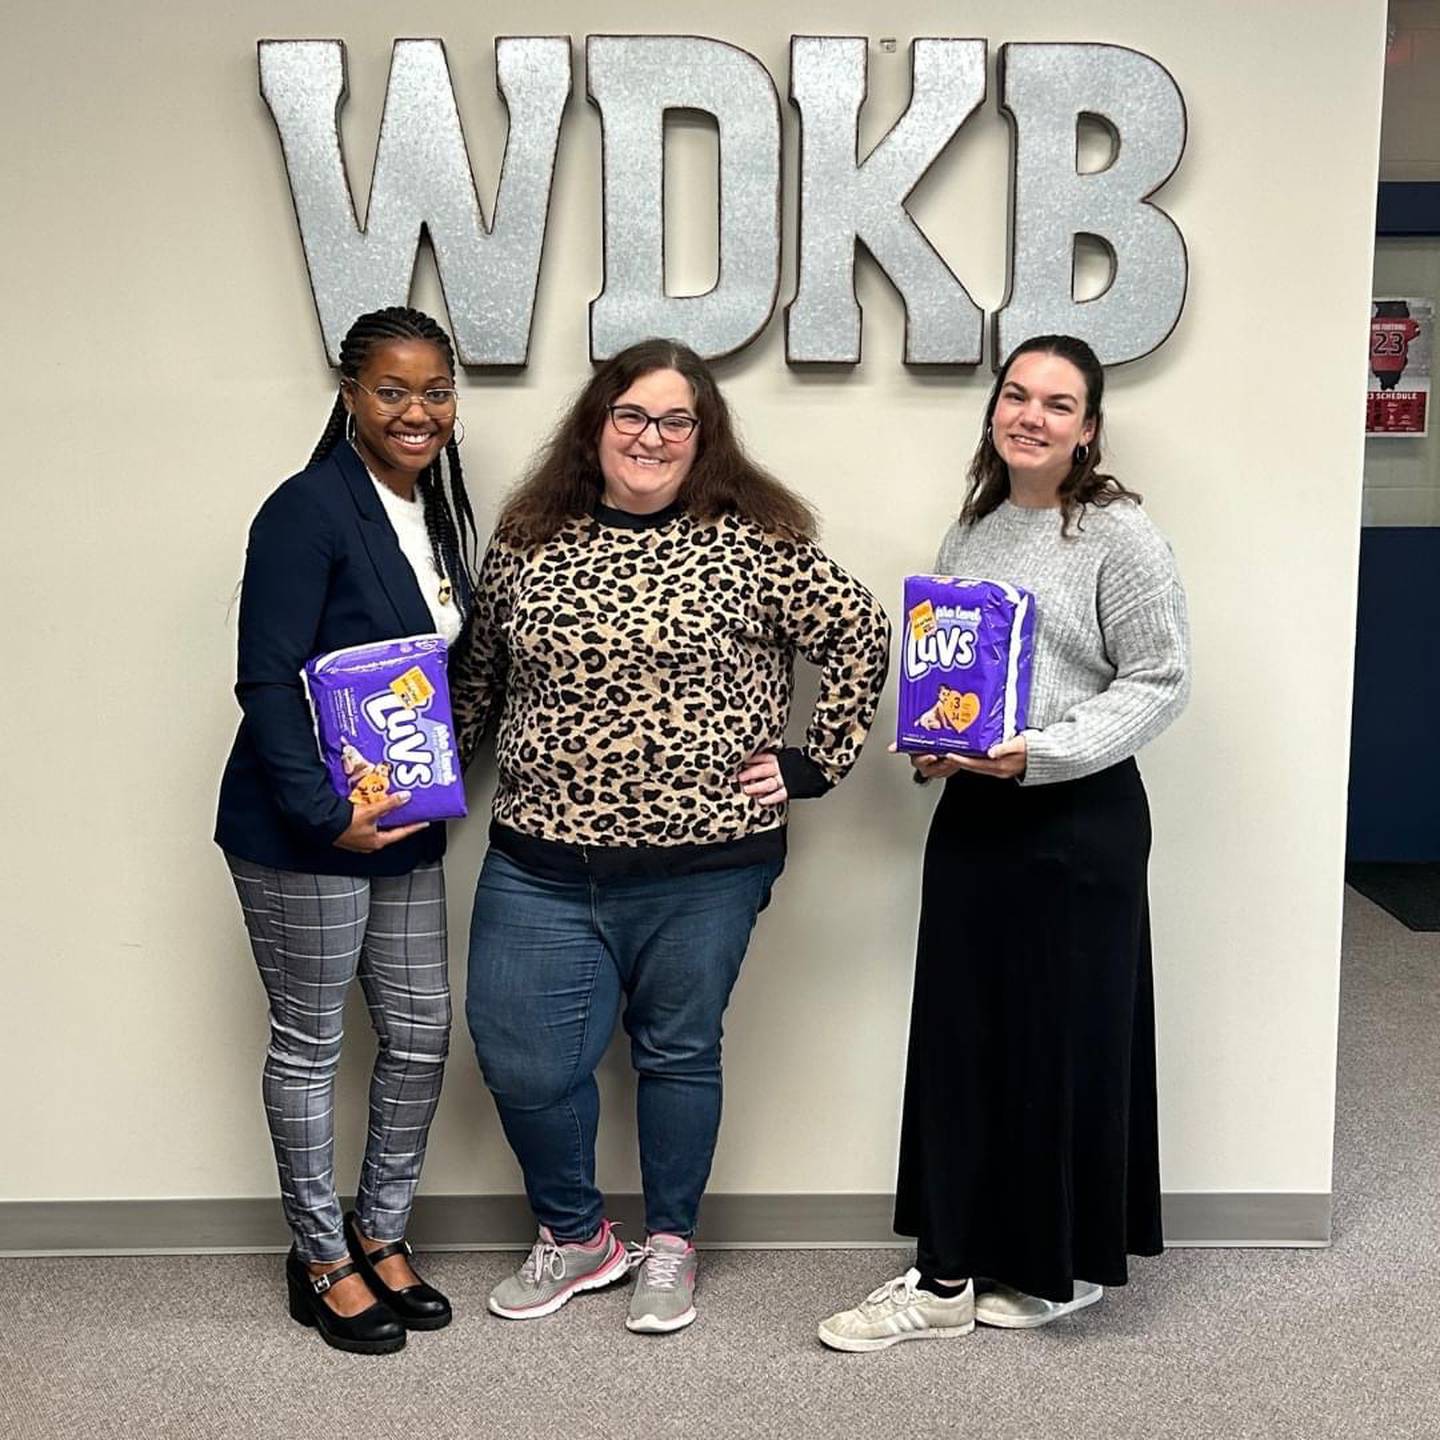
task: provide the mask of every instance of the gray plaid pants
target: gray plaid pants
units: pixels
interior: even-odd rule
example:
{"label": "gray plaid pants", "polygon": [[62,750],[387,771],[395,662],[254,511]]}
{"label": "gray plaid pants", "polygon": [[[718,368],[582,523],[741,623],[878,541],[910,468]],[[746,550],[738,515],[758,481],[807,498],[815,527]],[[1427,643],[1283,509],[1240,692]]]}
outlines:
{"label": "gray plaid pants", "polygon": [[346,993],[358,973],[379,1043],[370,1086],[368,1137],[357,1197],[357,1222],[367,1237],[387,1241],[403,1237],[441,1088],[451,1026],[444,877],[438,861],[400,877],[357,878],[278,871],[226,855],[269,1004],[270,1039],[263,1071],[262,1094],[278,1166],[282,1204],[301,1260],[319,1262],[342,1260],[347,1254],[333,1172],[334,1079],[340,1056]]}

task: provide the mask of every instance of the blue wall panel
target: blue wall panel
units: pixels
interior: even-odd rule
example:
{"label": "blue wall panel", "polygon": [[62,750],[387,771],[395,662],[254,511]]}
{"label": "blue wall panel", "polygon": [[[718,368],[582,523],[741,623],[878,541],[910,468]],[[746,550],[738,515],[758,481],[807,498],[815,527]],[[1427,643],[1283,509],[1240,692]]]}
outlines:
{"label": "blue wall panel", "polygon": [[1364,528],[1361,538],[1347,857],[1350,861],[1440,861],[1440,528]]}

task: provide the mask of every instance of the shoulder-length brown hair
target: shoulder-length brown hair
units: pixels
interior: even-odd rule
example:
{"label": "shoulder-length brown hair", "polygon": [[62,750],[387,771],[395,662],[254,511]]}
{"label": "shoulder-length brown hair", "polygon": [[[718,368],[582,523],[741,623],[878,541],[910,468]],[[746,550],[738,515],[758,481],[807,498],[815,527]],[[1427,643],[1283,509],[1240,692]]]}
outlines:
{"label": "shoulder-length brown hair", "polygon": [[591,514],[603,491],[597,444],[603,425],[609,423],[608,408],[639,378],[659,370],[674,370],[685,378],[693,392],[698,420],[696,456],[679,494],[689,512],[706,521],[727,513],[739,515],[769,532],[813,539],[818,526],[812,508],[747,456],[735,433],[729,409],[705,361],[691,349],[673,340],[652,338],[627,347],[599,368],[572,403],[531,468],[506,501],[496,526],[521,545],[536,545],[551,539],[569,520]]}
{"label": "shoulder-length brown hair", "polygon": [[959,517],[962,524],[972,525],[997,508],[1011,494],[1008,469],[992,441],[992,422],[998,400],[1012,364],[1022,354],[1040,352],[1067,360],[1081,373],[1086,389],[1085,418],[1093,422],[1094,432],[1088,446],[1077,447],[1070,470],[1058,489],[1062,513],[1062,534],[1071,535],[1072,526],[1082,527],[1084,506],[1104,506],[1123,496],[1139,504],[1142,497],[1108,474],[1101,473],[1102,450],[1104,371],[1091,347],[1079,338],[1063,335],[1039,335],[1019,343],[1006,360],[996,380],[985,411],[981,439],[969,467],[967,492]]}

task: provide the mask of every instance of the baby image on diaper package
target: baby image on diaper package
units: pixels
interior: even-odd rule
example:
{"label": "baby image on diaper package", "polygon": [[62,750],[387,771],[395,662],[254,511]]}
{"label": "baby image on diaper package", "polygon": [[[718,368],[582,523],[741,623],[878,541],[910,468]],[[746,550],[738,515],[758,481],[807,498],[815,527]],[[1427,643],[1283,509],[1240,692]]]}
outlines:
{"label": "baby image on diaper package", "polygon": [[336,793],[358,803],[372,802],[397,792],[409,792],[410,800],[379,819],[378,828],[392,828],[422,821],[464,817],[467,812],[448,689],[446,641],[436,633],[347,648],[312,658],[300,673],[312,710],[321,755]]}
{"label": "baby image on diaper package", "polygon": [[1033,595],[1004,582],[917,574],[904,581],[903,654],[900,678],[897,749],[909,753],[957,753],[980,755],[1025,728],[1030,685],[1035,615]]}

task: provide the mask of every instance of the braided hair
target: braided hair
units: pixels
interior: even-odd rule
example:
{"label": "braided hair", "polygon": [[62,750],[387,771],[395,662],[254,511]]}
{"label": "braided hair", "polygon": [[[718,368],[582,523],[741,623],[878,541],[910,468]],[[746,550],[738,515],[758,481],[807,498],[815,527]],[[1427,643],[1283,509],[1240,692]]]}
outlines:
{"label": "braided hair", "polygon": [[[438,458],[417,476],[416,487],[423,506],[424,523],[437,572],[452,579],[456,603],[461,615],[467,615],[476,585],[475,557],[477,532],[474,515],[465,485],[457,444],[452,433],[445,446],[445,476]],[[355,381],[376,344],[397,340],[417,340],[432,343],[443,352],[452,380],[455,372],[454,350],[448,333],[429,315],[406,306],[393,306],[358,316],[340,344],[340,370],[342,377]],[[330,454],[346,437],[348,410],[339,391],[323,432],[309,462],[313,465]]]}

